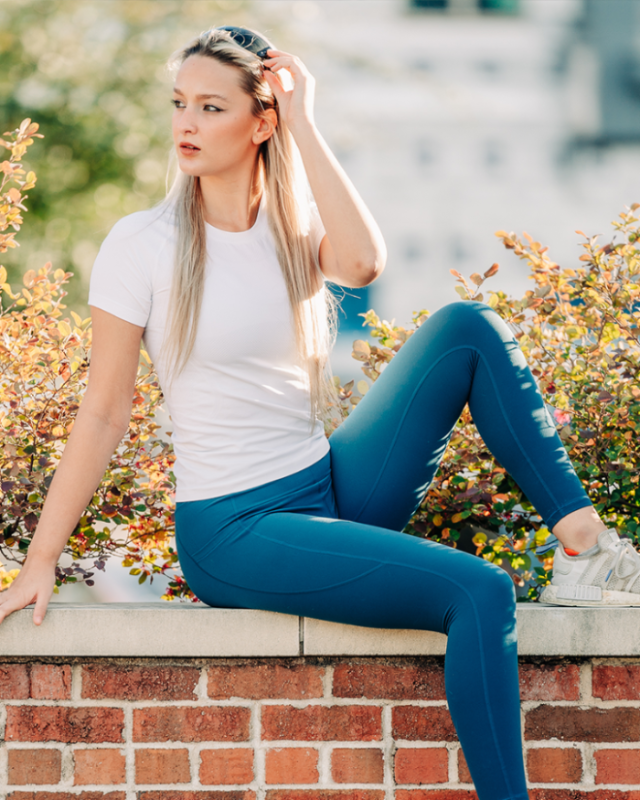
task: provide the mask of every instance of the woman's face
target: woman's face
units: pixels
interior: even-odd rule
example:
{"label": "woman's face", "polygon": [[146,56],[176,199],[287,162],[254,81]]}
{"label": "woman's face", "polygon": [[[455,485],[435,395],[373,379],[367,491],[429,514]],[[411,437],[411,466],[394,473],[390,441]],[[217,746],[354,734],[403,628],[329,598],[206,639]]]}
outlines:
{"label": "woman's face", "polygon": [[272,135],[274,121],[269,115],[265,118],[257,118],[252,112],[253,100],[240,86],[240,70],[207,56],[196,55],[188,57],[180,68],[175,81],[173,99],[175,107],[172,123],[173,138],[181,170],[188,174],[201,177],[230,175],[249,162],[254,163],[258,146]]}

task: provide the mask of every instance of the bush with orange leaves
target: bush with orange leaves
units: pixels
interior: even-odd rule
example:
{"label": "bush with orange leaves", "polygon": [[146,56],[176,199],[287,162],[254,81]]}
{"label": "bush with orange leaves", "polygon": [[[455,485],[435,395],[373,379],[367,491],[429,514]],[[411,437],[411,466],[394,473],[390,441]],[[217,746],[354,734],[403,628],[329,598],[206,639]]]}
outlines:
{"label": "bush with orange leaves", "polygon": [[[72,311],[69,318],[64,316],[64,286],[71,274],[45,265],[39,270],[25,273],[22,288],[14,292],[7,283],[6,270],[0,266],[0,440],[0,590],[7,588],[16,577],[28,550],[49,486],[87,384],[91,343],[90,319],[82,319]],[[179,570],[173,538],[173,457],[171,445],[157,438],[158,425],[153,419],[163,396],[146,352],[141,354],[130,425],[91,501],[62,552],[71,557],[70,567],[56,567],[56,593],[62,585],[80,581],[92,586],[94,573],[81,565],[90,562],[93,569],[104,570],[107,559],[115,557],[141,583],[161,573],[171,578],[165,598],[183,597],[195,600]],[[27,119],[0,144],[12,154],[0,166],[0,253],[18,245],[14,237],[23,222],[25,192],[35,186],[36,176],[23,170],[20,163],[39,126]]]}

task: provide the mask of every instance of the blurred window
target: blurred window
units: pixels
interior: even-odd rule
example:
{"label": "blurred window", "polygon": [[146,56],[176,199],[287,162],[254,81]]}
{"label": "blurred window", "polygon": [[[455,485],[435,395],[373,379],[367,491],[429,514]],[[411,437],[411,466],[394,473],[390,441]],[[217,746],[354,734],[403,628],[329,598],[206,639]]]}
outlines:
{"label": "blurred window", "polygon": [[424,9],[445,9],[447,6],[447,0],[411,0],[411,5],[417,8]]}
{"label": "blurred window", "polygon": [[596,54],[599,66],[599,91],[601,123],[599,141],[604,144],[628,141],[640,142],[640,2],[636,0],[587,0],[584,4],[584,21],[583,28],[587,42]]}
{"label": "blurred window", "polygon": [[410,6],[416,9],[430,9],[441,10],[464,11],[470,12],[479,11],[484,11],[502,13],[512,13],[517,12],[518,8],[519,0],[409,0]]}

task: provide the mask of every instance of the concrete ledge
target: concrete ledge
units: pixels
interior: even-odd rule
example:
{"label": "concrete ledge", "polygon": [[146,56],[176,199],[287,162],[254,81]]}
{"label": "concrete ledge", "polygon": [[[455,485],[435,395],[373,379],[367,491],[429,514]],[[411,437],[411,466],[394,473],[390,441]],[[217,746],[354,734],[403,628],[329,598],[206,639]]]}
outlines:
{"label": "concrete ledge", "polygon": [[[425,631],[367,628],[256,610],[210,608],[204,604],[182,604],[159,601],[150,603],[119,603],[95,605],[51,603],[41,627],[33,624],[33,605],[15,612],[0,625],[0,656],[187,657],[236,657],[355,656],[444,655],[446,647],[446,635]],[[518,609],[518,652],[524,656],[640,656],[640,608],[567,608],[537,604],[519,604]]]}
{"label": "concrete ledge", "polygon": [[0,624],[0,657],[12,655],[63,656],[137,656],[158,657],[297,656],[300,652],[299,617],[264,611],[237,609],[214,609],[200,603],[186,604],[158,601],[147,603],[75,604],[51,603],[40,627],[33,623],[33,605],[15,612]]}

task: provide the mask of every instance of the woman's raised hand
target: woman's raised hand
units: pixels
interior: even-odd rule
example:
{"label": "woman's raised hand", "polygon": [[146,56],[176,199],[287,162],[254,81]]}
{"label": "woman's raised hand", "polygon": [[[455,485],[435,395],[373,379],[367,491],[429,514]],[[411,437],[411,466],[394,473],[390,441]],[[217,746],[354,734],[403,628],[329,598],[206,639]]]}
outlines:
{"label": "woman's raised hand", "polygon": [[[265,69],[264,73],[265,79],[271,88],[278,102],[281,118],[295,135],[296,127],[306,124],[313,124],[313,109],[315,85],[315,81],[313,77],[299,58],[283,51],[272,49],[268,49],[269,57],[264,60]],[[293,88],[287,91],[276,73],[280,70],[286,70],[291,75],[293,82]]]}
{"label": "woman's raised hand", "polygon": [[47,562],[39,561],[28,567],[28,558],[19,574],[7,589],[0,593],[0,623],[13,612],[35,602],[33,620],[36,625],[40,625],[45,615],[55,584],[55,567]]}

